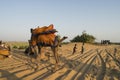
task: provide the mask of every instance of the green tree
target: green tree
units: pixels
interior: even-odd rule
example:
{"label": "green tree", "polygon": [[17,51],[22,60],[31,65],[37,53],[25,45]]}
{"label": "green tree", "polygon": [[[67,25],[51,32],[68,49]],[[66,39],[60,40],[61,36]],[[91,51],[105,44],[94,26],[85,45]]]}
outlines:
{"label": "green tree", "polygon": [[95,42],[95,40],[96,38],[92,35],[87,34],[84,30],[82,33],[82,35],[78,35],[71,40],[71,42],[80,42],[87,43],[91,43]]}
{"label": "green tree", "polygon": [[81,38],[82,37],[78,35],[72,39],[71,42],[82,42]]}

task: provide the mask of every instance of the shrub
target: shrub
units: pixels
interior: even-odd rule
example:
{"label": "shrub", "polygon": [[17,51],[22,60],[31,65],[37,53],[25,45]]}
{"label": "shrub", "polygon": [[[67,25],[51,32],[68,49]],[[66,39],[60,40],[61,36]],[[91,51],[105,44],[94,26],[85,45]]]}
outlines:
{"label": "shrub", "polygon": [[95,42],[95,38],[96,39],[93,35],[90,35],[84,32],[84,33],[81,34],[83,35],[78,35],[71,40],[71,42],[78,42],[91,43]]}
{"label": "shrub", "polygon": [[15,45],[12,47],[15,49],[19,48]]}
{"label": "shrub", "polygon": [[19,49],[25,49],[29,46],[19,46],[18,50]]}

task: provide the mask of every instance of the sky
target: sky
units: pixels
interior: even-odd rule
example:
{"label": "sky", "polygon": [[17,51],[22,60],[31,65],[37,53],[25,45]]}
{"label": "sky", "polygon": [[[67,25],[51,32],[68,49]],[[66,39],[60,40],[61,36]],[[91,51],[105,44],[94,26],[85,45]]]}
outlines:
{"label": "sky", "polygon": [[68,41],[74,38],[75,36],[80,35],[81,35],[84,30],[89,34],[94,36],[98,42],[102,40],[109,40],[112,42],[120,42],[120,36],[119,38],[120,30],[120,0],[0,0],[0,40],[5,41],[28,41],[30,38],[30,34],[31,36],[30,30],[31,28],[35,28],[39,26],[41,27],[43,26],[47,26],[51,24],[53,24],[55,29],[57,29],[58,33],[55,33],[61,36],[68,36],[67,42]]}

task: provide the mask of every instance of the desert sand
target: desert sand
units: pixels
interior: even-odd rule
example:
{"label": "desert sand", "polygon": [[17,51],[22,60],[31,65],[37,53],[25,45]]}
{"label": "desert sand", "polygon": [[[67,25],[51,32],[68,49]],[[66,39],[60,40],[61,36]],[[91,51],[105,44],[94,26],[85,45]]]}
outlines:
{"label": "desert sand", "polygon": [[[50,57],[45,56],[45,60],[43,61],[30,62],[31,58],[30,57],[24,54],[24,50],[13,50],[11,51],[12,57],[3,59],[0,60],[0,80],[120,80],[120,46],[118,45],[101,45],[85,44],[83,54],[80,53],[82,44],[80,43],[76,43],[77,45],[77,50],[75,54],[73,56],[72,51],[75,43],[68,43],[70,44],[65,44],[60,47],[58,52],[59,54],[59,66],[58,70],[54,72],[52,71],[54,68],[54,58],[51,50],[49,49],[51,48],[45,48],[43,52],[45,53],[43,54],[50,54]],[[115,48],[117,49],[115,52]],[[38,65],[38,66],[36,65],[37,63]]]}

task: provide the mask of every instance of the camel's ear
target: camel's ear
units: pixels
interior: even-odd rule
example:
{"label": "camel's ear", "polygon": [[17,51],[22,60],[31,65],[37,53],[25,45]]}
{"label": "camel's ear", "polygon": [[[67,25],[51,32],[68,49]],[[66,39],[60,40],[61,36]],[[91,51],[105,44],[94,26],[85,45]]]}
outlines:
{"label": "camel's ear", "polygon": [[31,28],[30,32],[31,31],[32,34],[33,29]]}

